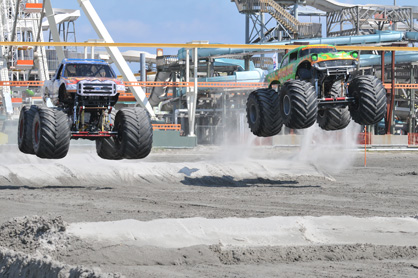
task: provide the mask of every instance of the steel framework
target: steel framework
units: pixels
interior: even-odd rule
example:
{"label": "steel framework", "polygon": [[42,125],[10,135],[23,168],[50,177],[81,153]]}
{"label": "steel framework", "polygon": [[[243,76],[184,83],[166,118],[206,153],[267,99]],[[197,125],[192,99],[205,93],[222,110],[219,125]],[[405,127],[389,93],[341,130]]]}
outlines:
{"label": "steel framework", "polygon": [[291,0],[287,1],[267,0],[230,0],[236,4],[238,11],[246,16],[246,32],[245,43],[253,43],[273,41],[280,41],[284,39],[309,38],[321,36],[321,24],[317,23],[303,23],[298,20],[297,11],[298,4],[303,4],[304,0]]}
{"label": "steel framework", "polygon": [[418,30],[414,23],[412,8],[398,7],[364,6],[353,6],[355,7],[345,8],[341,10],[327,13],[327,37],[371,34],[378,30],[393,29],[391,30],[401,29],[409,31]]}
{"label": "steel framework", "polygon": [[[43,38],[41,22],[43,17],[44,11],[43,4],[35,0],[0,0],[1,17],[0,22],[0,41],[19,42],[24,44],[7,46],[2,45],[0,49],[0,81],[18,80],[28,80],[33,77],[31,73],[36,72],[36,79],[42,81],[48,79],[48,66],[46,58],[45,48],[40,46],[25,46],[24,42],[43,42]],[[21,91],[12,92],[9,86],[0,88],[4,110],[9,114],[13,114],[13,103],[11,103],[11,94],[22,94]]]}

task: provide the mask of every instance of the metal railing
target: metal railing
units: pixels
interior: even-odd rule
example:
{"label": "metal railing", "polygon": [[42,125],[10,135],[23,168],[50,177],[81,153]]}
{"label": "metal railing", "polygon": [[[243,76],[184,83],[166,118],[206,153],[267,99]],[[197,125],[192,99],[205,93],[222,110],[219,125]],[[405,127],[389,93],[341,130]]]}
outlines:
{"label": "metal railing", "polygon": [[297,36],[293,37],[303,38],[316,37],[321,37],[322,29],[322,25],[318,23],[303,23],[299,21],[281,6],[273,0],[259,0],[260,4],[260,11],[268,13],[273,17],[286,29]]}

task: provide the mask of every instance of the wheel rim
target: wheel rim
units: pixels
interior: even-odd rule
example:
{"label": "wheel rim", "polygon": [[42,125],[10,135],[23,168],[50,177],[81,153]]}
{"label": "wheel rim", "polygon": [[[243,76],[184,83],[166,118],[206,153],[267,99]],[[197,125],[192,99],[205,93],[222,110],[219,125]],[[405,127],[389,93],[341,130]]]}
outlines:
{"label": "wheel rim", "polygon": [[286,116],[288,116],[290,114],[291,108],[291,101],[289,96],[287,95],[286,94],[283,98],[283,111]]}
{"label": "wheel rim", "polygon": [[257,119],[257,116],[256,109],[255,105],[251,105],[250,110],[250,119],[251,123],[255,123]]}

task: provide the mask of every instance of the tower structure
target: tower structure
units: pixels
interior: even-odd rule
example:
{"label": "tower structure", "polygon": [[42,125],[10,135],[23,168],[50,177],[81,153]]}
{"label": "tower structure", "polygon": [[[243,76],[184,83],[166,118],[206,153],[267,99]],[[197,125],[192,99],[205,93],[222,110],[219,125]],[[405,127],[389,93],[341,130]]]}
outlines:
{"label": "tower structure", "polygon": [[[1,12],[0,25],[0,41],[29,42],[43,42],[42,28],[41,24],[43,16],[43,4],[35,0],[0,0],[0,8]],[[47,61],[44,47],[31,47],[22,45],[16,46],[6,46],[2,45],[0,49],[0,77],[1,81],[17,81],[38,80],[43,81],[49,78]],[[28,88],[14,88],[12,92],[10,87],[4,86],[0,88],[2,95],[2,102],[5,109],[8,114],[13,112],[13,104],[10,100],[14,97],[17,99],[22,99],[22,91]],[[20,105],[19,102],[14,105]]]}
{"label": "tower structure", "polygon": [[321,36],[321,23],[307,23],[299,21],[298,12],[298,8],[300,4],[304,4],[305,0],[287,0],[283,1],[273,0],[230,0],[236,4],[238,11],[246,16],[245,31],[246,36],[245,43],[252,43],[276,41],[280,41],[284,39],[297,39],[317,37]]}

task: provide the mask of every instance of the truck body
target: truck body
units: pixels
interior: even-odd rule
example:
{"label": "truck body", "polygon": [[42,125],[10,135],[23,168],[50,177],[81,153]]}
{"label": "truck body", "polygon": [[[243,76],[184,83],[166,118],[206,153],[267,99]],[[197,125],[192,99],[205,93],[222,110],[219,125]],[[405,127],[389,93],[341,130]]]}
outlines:
{"label": "truck body", "polygon": [[265,81],[269,84],[268,89],[260,89],[251,93],[247,101],[247,118],[251,131],[258,136],[271,136],[276,134],[280,131],[283,124],[292,129],[302,129],[311,127],[316,121],[323,130],[337,130],[345,128],[350,123],[350,117],[356,122],[362,125],[372,125],[380,121],[386,115],[386,92],[381,81],[374,76],[352,76],[358,65],[359,55],[358,51],[337,51],[333,45],[304,45],[296,48],[288,52],[281,61],[280,68],[268,74]]}
{"label": "truck body", "polygon": [[67,154],[71,139],[87,139],[96,141],[96,149],[99,156],[105,159],[137,159],[146,157],[150,153],[152,146],[152,127],[149,114],[144,108],[136,107],[124,107],[116,113],[115,106],[118,100],[119,94],[125,92],[125,86],[123,82],[117,79],[114,72],[107,62],[102,60],[86,59],[64,59],[58,68],[52,80],[45,81],[43,88],[43,100],[46,105],[40,106],[23,107],[19,119],[18,144],[21,151],[30,154],[34,154],[42,158],[62,158]]}

